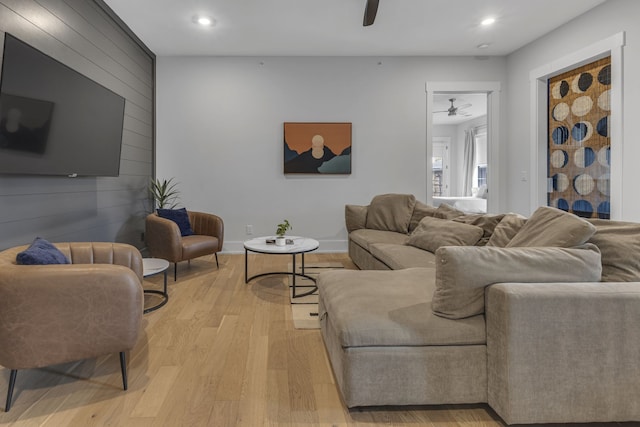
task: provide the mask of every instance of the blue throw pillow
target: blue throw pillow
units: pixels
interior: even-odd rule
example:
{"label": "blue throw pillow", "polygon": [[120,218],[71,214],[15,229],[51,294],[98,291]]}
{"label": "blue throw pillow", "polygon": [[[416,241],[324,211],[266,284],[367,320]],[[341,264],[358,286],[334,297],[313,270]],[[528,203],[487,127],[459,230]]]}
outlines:
{"label": "blue throw pillow", "polygon": [[19,253],[16,258],[17,264],[24,265],[38,265],[61,264],[69,264],[70,262],[64,254],[52,244],[46,240],[39,237],[36,237],[32,244],[26,250]]}
{"label": "blue throw pillow", "polygon": [[193,235],[194,233],[191,226],[186,208],[182,208],[180,209],[157,209],[157,213],[160,217],[168,219],[174,221],[179,227],[182,236],[186,236]]}

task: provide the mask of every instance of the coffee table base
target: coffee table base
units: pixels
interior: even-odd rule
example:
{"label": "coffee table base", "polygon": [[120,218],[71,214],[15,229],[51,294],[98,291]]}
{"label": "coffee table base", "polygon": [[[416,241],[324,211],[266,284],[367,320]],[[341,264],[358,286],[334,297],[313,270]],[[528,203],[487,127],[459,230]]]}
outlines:
{"label": "coffee table base", "polygon": [[301,294],[296,294],[296,277],[302,277],[311,280],[314,284],[316,283],[316,279],[308,275],[304,274],[304,253],[300,253],[302,260],[301,269],[301,273],[296,273],[296,257],[297,253],[291,254],[284,254],[270,253],[270,255],[292,255],[292,272],[268,272],[255,275],[248,277],[248,251],[245,247],[245,284],[257,278],[272,275],[292,275],[292,298],[298,298],[310,295],[316,292],[318,288],[314,285],[311,290]]}

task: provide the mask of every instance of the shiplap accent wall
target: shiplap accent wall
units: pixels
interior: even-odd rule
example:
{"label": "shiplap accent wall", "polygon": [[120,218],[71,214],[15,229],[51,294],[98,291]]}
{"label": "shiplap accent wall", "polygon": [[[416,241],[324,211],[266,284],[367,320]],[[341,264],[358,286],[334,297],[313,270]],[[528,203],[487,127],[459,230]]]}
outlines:
{"label": "shiplap accent wall", "polygon": [[6,32],[11,34],[120,95],[126,98],[120,171],[119,177],[68,177],[0,175],[0,249],[28,243],[37,235],[54,241],[113,241],[129,243],[140,248],[144,246],[140,236],[144,230],[144,217],[151,208],[147,190],[149,180],[153,176],[154,154],[154,129],[155,55],[138,42],[100,0],[0,0],[0,54]]}

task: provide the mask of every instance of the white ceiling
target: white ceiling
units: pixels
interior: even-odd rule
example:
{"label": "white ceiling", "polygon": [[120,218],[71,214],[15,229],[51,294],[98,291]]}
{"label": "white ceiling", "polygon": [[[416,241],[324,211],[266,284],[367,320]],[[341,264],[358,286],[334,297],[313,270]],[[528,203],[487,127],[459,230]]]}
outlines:
{"label": "white ceiling", "polygon": [[[230,55],[253,56],[360,56],[507,55],[606,0],[381,0],[374,26],[362,27],[365,0],[104,0],[156,55]],[[197,14],[206,14],[218,21],[214,27],[204,28],[194,24],[193,17]],[[498,21],[491,27],[482,27],[479,22],[487,16],[494,16]],[[485,50],[476,47],[483,43],[491,44]]]}

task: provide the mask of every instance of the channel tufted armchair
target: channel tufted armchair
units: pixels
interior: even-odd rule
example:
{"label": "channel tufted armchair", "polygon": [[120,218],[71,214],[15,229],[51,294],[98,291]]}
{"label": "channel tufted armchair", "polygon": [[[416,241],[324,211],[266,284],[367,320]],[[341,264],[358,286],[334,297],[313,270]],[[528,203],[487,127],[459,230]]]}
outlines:
{"label": "channel tufted armchair", "polygon": [[16,247],[0,252],[0,365],[10,370],[9,384],[5,412],[9,411],[18,370],[36,368],[90,358],[110,353],[119,353],[124,390],[127,388],[126,352],[135,346],[140,330],[143,311],[142,260],[140,252],[132,245],[102,242],[80,242],[76,243],[55,243],[56,247],[67,257],[71,264],[40,265],[17,265],[16,255],[28,247]]}
{"label": "channel tufted armchair", "polygon": [[219,268],[217,252],[222,250],[224,235],[224,224],[222,218],[214,214],[192,211],[188,211],[189,222],[194,234],[182,237],[180,229],[174,221],[161,217],[156,213],[149,214],[146,218],[145,242],[152,257],[165,259],[174,264],[174,282],[177,278],[177,262],[186,261],[206,255],[215,254],[217,268]]}

